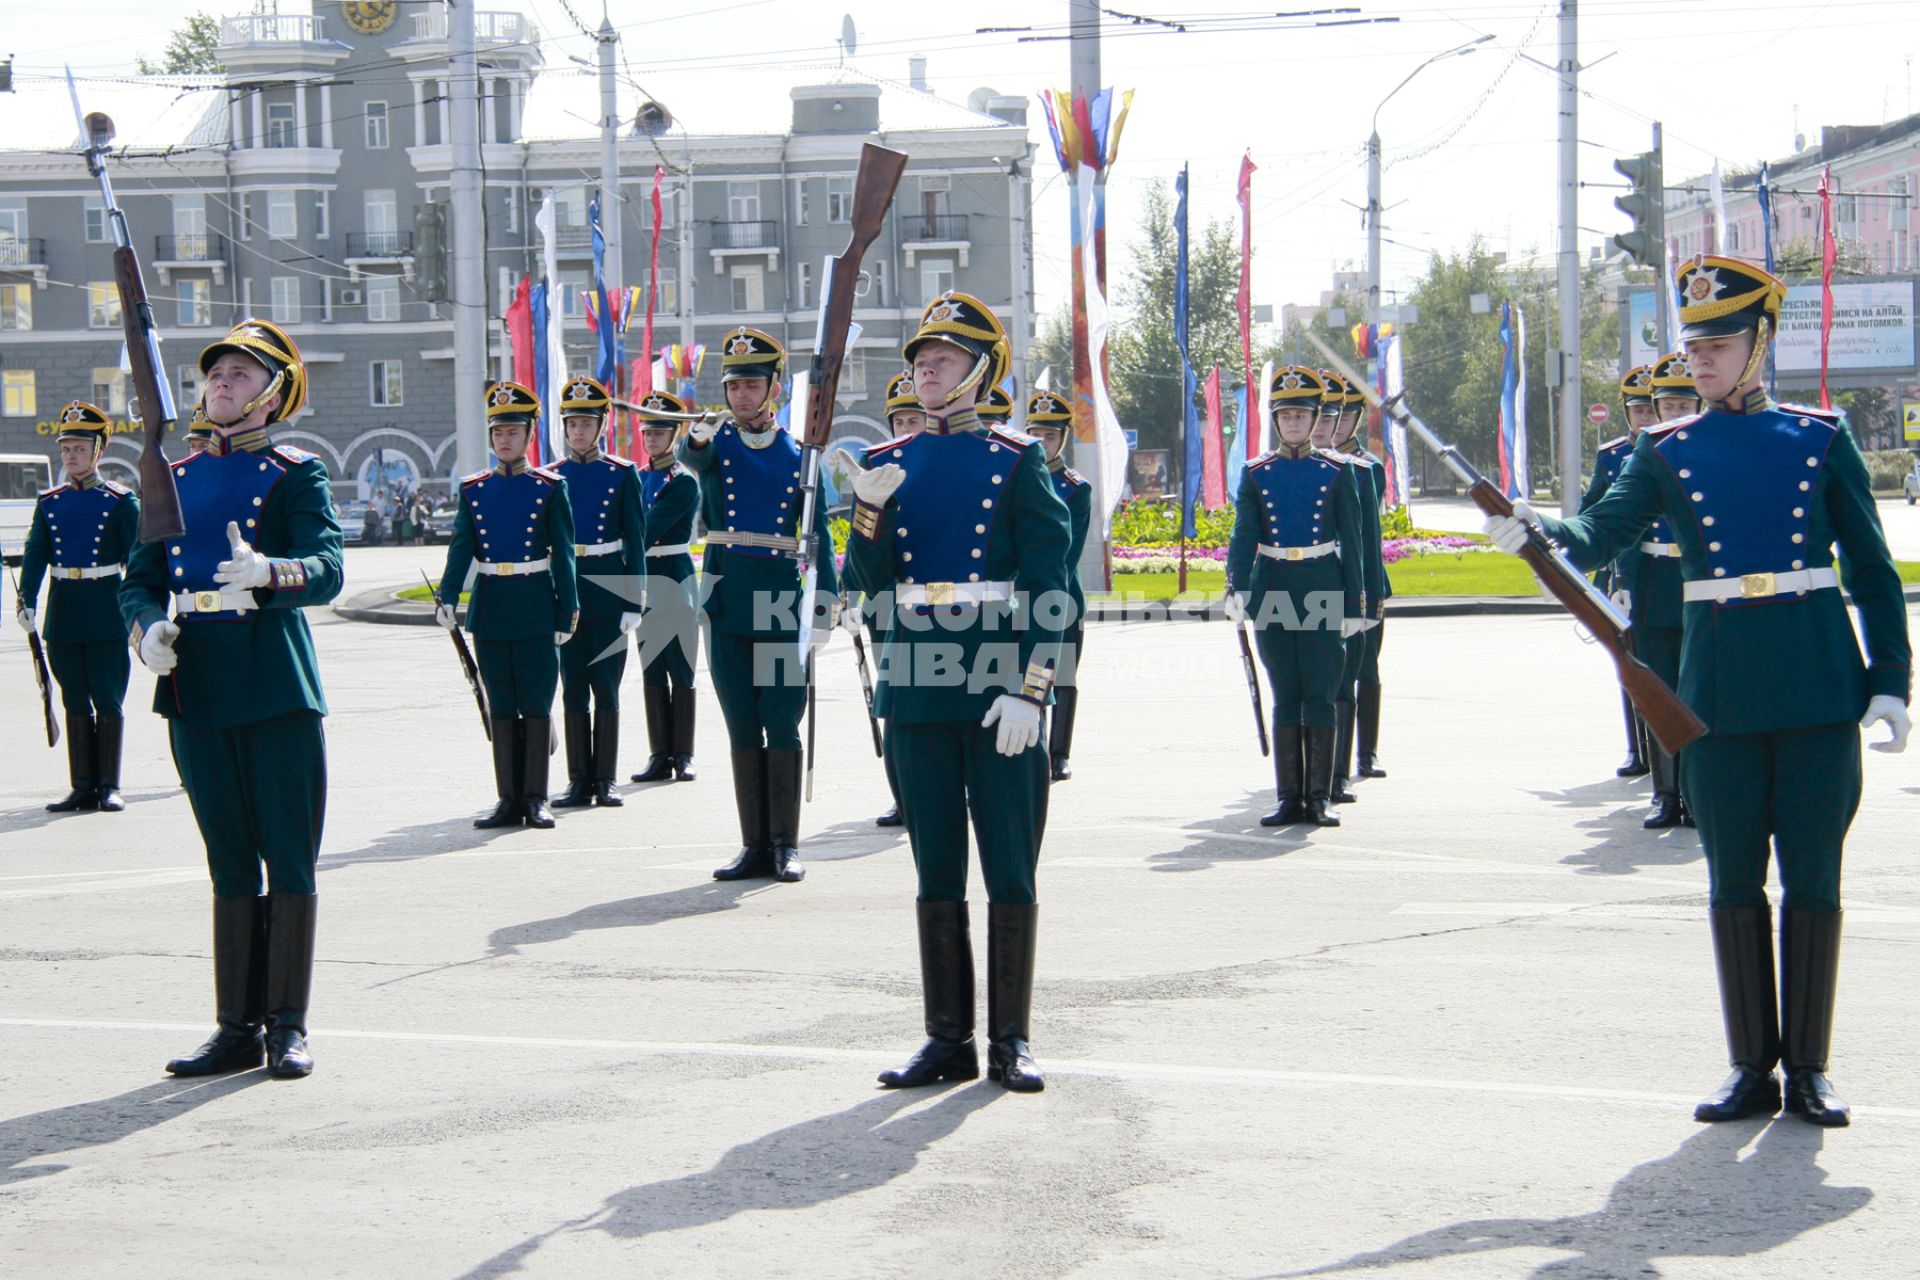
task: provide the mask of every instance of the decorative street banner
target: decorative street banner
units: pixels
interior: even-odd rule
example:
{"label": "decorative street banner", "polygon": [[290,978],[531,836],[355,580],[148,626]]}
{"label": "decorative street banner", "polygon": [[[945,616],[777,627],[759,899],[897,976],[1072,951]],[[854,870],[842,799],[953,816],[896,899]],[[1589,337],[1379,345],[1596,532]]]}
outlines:
{"label": "decorative street banner", "polygon": [[1501,307],[1500,336],[1503,352],[1503,367],[1496,437],[1499,478],[1504,495],[1510,499],[1521,499],[1530,495],[1526,432],[1525,329],[1524,313],[1507,301]]}
{"label": "decorative street banner", "polygon": [[[1834,305],[1828,364],[1832,373],[1845,375],[1880,374],[1913,378],[1920,349],[1916,344],[1916,280],[1912,277],[1896,279],[1836,280],[1832,287]],[[1798,380],[1818,377],[1822,298],[1818,280],[1790,286],[1783,308],[1775,355],[1779,375]],[[1654,351],[1653,292],[1643,289],[1630,294],[1625,308],[1628,330],[1627,367],[1652,362],[1661,353]]]}

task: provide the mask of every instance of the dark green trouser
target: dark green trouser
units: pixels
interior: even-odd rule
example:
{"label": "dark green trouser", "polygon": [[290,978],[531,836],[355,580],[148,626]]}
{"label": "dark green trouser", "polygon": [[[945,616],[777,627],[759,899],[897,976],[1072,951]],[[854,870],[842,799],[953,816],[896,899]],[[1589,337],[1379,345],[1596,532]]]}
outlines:
{"label": "dark green trouser", "polygon": [[1013,758],[995,750],[997,728],[983,728],[975,721],[904,724],[888,722],[884,749],[897,777],[901,807],[918,871],[920,901],[964,901],[966,893],[969,816],[978,845],[983,878],[991,902],[1029,904],[1036,902],[1035,871],[1045,824],[1049,773],[1044,741]]}
{"label": "dark green trouser", "polygon": [[1343,642],[1343,661],[1337,695],[1338,699],[1350,701],[1354,698],[1356,685],[1365,659],[1365,633],[1346,638]]}
{"label": "dark green trouser", "polygon": [[47,643],[45,647],[49,668],[58,685],[63,708],[69,718],[90,716],[96,713],[120,717],[130,674],[130,649],[123,639],[81,644]]}
{"label": "dark green trouser", "polygon": [[1334,703],[1341,680],[1346,652],[1336,618],[1333,629],[1289,628],[1275,623],[1256,627],[1256,648],[1271,683],[1276,722],[1331,726],[1335,724]]}
{"label": "dark green trouser", "polygon": [[1384,638],[1384,617],[1372,628],[1362,633],[1359,638],[1362,644],[1362,656],[1357,677],[1359,684],[1380,685],[1379,658]]}
{"label": "dark green trouser", "polygon": [[1680,626],[1664,627],[1635,623],[1632,628],[1635,654],[1671,688],[1678,689],[1679,671],[1683,630]]}
{"label": "dark green trouser", "polygon": [[709,634],[708,663],[714,689],[726,722],[731,749],[801,750],[799,727],[806,700],[804,668],[798,659],[797,641],[791,637],[739,635],[714,631]]}
{"label": "dark green trouser", "polygon": [[686,647],[697,643],[697,624],[687,620],[693,616],[690,609],[678,614],[648,612],[636,632],[643,660],[642,674],[644,686],[692,689],[694,680],[693,651]]}
{"label": "dark green trouser", "polygon": [[608,616],[582,616],[575,634],[559,651],[564,709],[577,712],[589,711],[589,693],[593,704],[604,709],[618,709],[620,685],[626,668],[627,646],[619,630],[620,614]]}
{"label": "dark green trouser", "polygon": [[529,639],[495,640],[474,637],[475,656],[490,708],[496,720],[517,717],[550,718],[560,663],[559,652],[550,634]]}
{"label": "dark green trouser", "polygon": [[1857,725],[1850,722],[1752,734],[1708,735],[1693,742],[1681,755],[1682,789],[1695,816],[1709,866],[1712,908],[1765,907],[1769,856],[1778,855],[1783,908],[1823,912],[1838,911],[1843,840],[1861,796],[1860,734]]}
{"label": "dark green trouser", "polygon": [[204,842],[216,897],[254,897],[262,892],[262,863],[267,886],[273,893],[315,894],[315,870],[325,817],[327,774],[322,716],[313,711],[296,711],[262,721],[226,728],[203,728],[172,718],[168,724],[174,758]]}

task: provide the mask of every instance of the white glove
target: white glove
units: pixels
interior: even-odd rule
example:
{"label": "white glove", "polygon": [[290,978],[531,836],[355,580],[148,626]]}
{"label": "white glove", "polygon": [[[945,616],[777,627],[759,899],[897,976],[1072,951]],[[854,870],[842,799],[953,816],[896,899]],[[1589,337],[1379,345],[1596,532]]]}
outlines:
{"label": "white glove", "polygon": [[171,621],[163,619],[144,631],[139,648],[140,661],[157,675],[168,675],[177,666],[178,658],[173,646],[180,632],[179,626]]}
{"label": "white glove", "polygon": [[1246,611],[1244,597],[1238,592],[1229,592],[1224,599],[1225,613],[1228,620],[1236,625],[1244,621],[1246,617]]}
{"label": "white glove", "polygon": [[223,586],[240,590],[254,590],[266,587],[271,579],[270,562],[245,541],[236,522],[229,521],[227,529],[232,557],[216,566],[215,580]]}
{"label": "white glove", "polygon": [[1624,589],[1618,589],[1609,594],[1609,601],[1623,614],[1631,616],[1631,593]]}
{"label": "white glove", "polygon": [[905,472],[898,464],[888,463],[879,467],[857,473],[852,482],[855,493],[861,502],[876,507],[883,506],[905,479]]}
{"label": "white glove", "polygon": [[574,632],[566,631],[556,631],[554,634],[554,642],[557,648],[563,646],[569,642]]}
{"label": "white glove", "polygon": [[1360,634],[1365,628],[1364,620],[1359,618],[1343,618],[1341,622],[1341,635],[1344,640]]}
{"label": "white glove", "polygon": [[1497,549],[1508,554],[1517,555],[1527,542],[1529,528],[1539,529],[1539,517],[1525,500],[1518,500],[1513,503],[1513,515],[1501,517],[1488,517],[1483,524],[1483,529]]}
{"label": "white glove", "polygon": [[982,727],[998,726],[996,748],[1002,755],[1015,756],[1036,745],[1039,741],[1041,713],[1039,707],[1023,699],[1002,693],[996,698],[982,722]]}
{"label": "white glove", "polygon": [[719,421],[711,416],[704,416],[691,422],[688,429],[688,438],[696,446],[704,447],[709,444],[719,429]]}
{"label": "white glove", "polygon": [[443,603],[436,603],[434,611],[434,621],[441,627],[450,631],[456,627],[456,612],[453,606]]}
{"label": "white glove", "polygon": [[1869,729],[1877,723],[1886,723],[1891,731],[1891,737],[1885,741],[1868,743],[1870,749],[1887,753],[1899,753],[1904,751],[1911,728],[1911,719],[1907,708],[1901,700],[1891,695],[1881,694],[1872,697],[1860,722],[1862,729]]}
{"label": "white glove", "polygon": [[863,633],[864,617],[861,606],[850,601],[843,604],[839,618],[839,627],[851,635],[859,636]]}
{"label": "white glove", "polygon": [[624,636],[631,633],[640,625],[643,615],[639,612],[623,612],[620,621],[620,633]]}
{"label": "white glove", "polygon": [[24,629],[29,632],[37,630],[37,611],[33,608],[27,608],[19,611],[18,617]]}

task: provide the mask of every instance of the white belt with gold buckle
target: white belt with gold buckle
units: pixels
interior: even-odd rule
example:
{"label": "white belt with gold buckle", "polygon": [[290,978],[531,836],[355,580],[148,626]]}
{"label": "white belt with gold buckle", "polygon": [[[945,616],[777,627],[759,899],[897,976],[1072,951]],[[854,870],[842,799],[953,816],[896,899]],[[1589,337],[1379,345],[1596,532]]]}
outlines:
{"label": "white belt with gold buckle", "polygon": [[50,572],[54,580],[82,580],[99,579],[117,575],[123,571],[119,564],[88,567],[50,565]]}
{"label": "white belt with gold buckle", "polygon": [[617,541],[592,544],[574,544],[574,555],[578,558],[591,557],[612,554],[621,550],[624,543]]}
{"label": "white belt with gold buckle", "polygon": [[1677,543],[1648,541],[1641,543],[1639,549],[1642,554],[1657,557],[1679,557],[1681,553]]}
{"label": "white belt with gold buckle", "polygon": [[548,571],[550,567],[550,558],[544,557],[539,559],[523,562],[497,562],[475,561],[476,567],[479,573],[484,576],[496,575],[501,576],[526,575]]}
{"label": "white belt with gold buckle", "polygon": [[1302,547],[1283,547],[1266,544],[1258,544],[1258,552],[1273,559],[1285,561],[1298,561],[1317,558],[1332,554],[1338,549],[1338,543],[1330,541]]}
{"label": "white belt with gold buckle", "polygon": [[1688,581],[1683,584],[1683,600],[1687,602],[1769,598],[1790,593],[1804,593],[1810,590],[1839,587],[1837,571],[1831,567],[1773,573],[1757,573],[1718,579]]}
{"label": "white belt with gold buckle", "polygon": [[691,543],[682,543],[680,544],[659,545],[647,549],[645,555],[649,557],[663,557],[690,553]]}
{"label": "white belt with gold buckle", "polygon": [[976,605],[990,601],[1003,601],[1012,598],[1014,584],[1010,581],[985,581],[977,582],[898,583],[893,590],[896,606]]}
{"label": "white belt with gold buckle", "polygon": [[253,611],[258,607],[251,591],[232,591],[206,590],[202,591],[174,593],[172,598],[174,614],[212,613],[236,611],[241,612]]}

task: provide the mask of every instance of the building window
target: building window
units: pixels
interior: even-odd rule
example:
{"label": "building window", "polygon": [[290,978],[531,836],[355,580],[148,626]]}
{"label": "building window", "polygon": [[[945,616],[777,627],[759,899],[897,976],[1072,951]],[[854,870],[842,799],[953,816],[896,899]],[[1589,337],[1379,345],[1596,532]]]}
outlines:
{"label": "building window", "polygon": [[930,221],[947,213],[951,179],[949,175],[923,175],[918,180],[921,197],[921,212]]}
{"label": "building window", "polygon": [[300,318],[300,303],[299,278],[292,276],[276,276],[271,279],[271,319],[277,324],[296,324]]}
{"label": "building window", "polygon": [[849,392],[865,394],[867,385],[866,362],[866,352],[855,350],[848,350],[844,354],[839,386]]}
{"label": "building window", "polygon": [[887,264],[883,259],[874,262],[868,272],[871,283],[871,297],[866,301],[873,306],[887,306],[888,291],[887,286]]}
{"label": "building window", "polygon": [[179,392],[177,404],[182,407],[183,417],[191,415],[191,406],[199,402],[203,388],[202,375],[197,364],[185,364],[178,367],[178,376],[175,384]]}
{"label": "building window", "polygon": [[657,277],[657,297],[655,303],[655,316],[677,313],[679,308],[677,285],[677,270],[672,268],[660,268]]}
{"label": "building window", "polygon": [[89,328],[119,328],[122,324],[121,304],[116,284],[112,282],[93,282],[88,284],[89,314]]}
{"label": "building window", "polygon": [[806,226],[809,220],[810,210],[809,193],[806,178],[795,178],[793,182],[793,221],[795,226]]}
{"label": "building window", "polygon": [[31,417],[37,414],[37,399],[35,383],[35,372],[31,370],[6,370],[0,373],[0,385],[4,392],[4,400],[0,407],[5,416],[16,417]]}
{"label": "building window", "polygon": [[920,262],[922,304],[954,289],[954,265],[951,259],[922,258]]}
{"label": "building window", "polygon": [[404,404],[403,385],[403,362],[399,360],[377,360],[370,363],[371,385],[371,405],[375,407],[398,407]]}
{"label": "building window", "polygon": [[732,311],[737,312],[758,312],[764,310],[764,268],[758,264],[735,264],[730,272]]}
{"label": "building window", "polygon": [[267,228],[269,236],[276,239],[293,239],[297,234],[296,193],[291,190],[272,190],[267,193]]}
{"label": "building window", "polygon": [[365,110],[365,144],[368,149],[387,149],[389,145],[389,133],[388,104],[384,101],[368,101]]}
{"label": "building window", "polygon": [[1908,180],[1905,174],[1889,179],[1888,194],[1893,197],[1885,202],[1887,207],[1887,224],[1889,228],[1899,227],[1905,222],[1907,215],[1907,202]]}
{"label": "building window", "polygon": [[367,320],[371,322],[392,322],[400,320],[400,282],[397,275],[382,275],[366,276],[365,291]]}
{"label": "building window", "polygon": [[754,222],[760,220],[759,187],[758,182],[728,182],[728,220],[734,222]]}
{"label": "building window", "polygon": [[267,135],[267,146],[271,148],[291,148],[300,145],[295,135],[295,113],[293,103],[268,104],[266,111]]}
{"label": "building window", "polygon": [[561,314],[568,319],[582,319],[585,313],[583,294],[590,286],[589,272],[583,270],[560,271],[558,283],[561,294],[560,302]]}
{"label": "building window", "polygon": [[330,190],[315,191],[313,208],[314,236],[318,239],[327,239],[330,235]]}
{"label": "building window", "polygon": [[398,226],[395,193],[392,189],[370,189],[363,193],[363,205],[368,252],[377,255],[389,253],[398,246]]}
{"label": "building window", "polygon": [[111,414],[123,414],[127,411],[130,376],[117,367],[93,367],[91,378],[91,403],[106,410]]}
{"label": "building window", "polygon": [[104,243],[112,240],[104,205],[100,197],[88,195],[85,199],[85,240],[90,243]]}
{"label": "building window", "polygon": [[585,187],[554,188],[553,195],[555,200],[556,226],[562,228],[584,228],[587,224],[586,206],[587,202]]}
{"label": "building window", "polygon": [[204,279],[182,279],[177,282],[178,312],[178,324],[186,327],[210,326],[212,322],[211,283]]}
{"label": "building window", "polygon": [[32,311],[32,286],[25,284],[0,285],[0,330],[31,330],[33,326]]}
{"label": "building window", "polygon": [[830,177],[827,181],[827,219],[829,223],[849,223],[851,220],[853,181],[852,177]]}
{"label": "building window", "polygon": [[238,226],[239,238],[243,241],[251,239],[250,199],[247,193],[236,193],[232,207],[235,221]]}
{"label": "building window", "polygon": [[521,194],[517,188],[510,188],[504,193],[505,211],[505,229],[509,232],[519,232]]}
{"label": "building window", "polygon": [[27,207],[25,199],[0,200],[0,263],[9,264],[25,263],[25,242],[29,238]]}
{"label": "building window", "polygon": [[813,291],[813,265],[808,262],[798,262],[796,266],[795,308],[803,310],[814,306]]}

